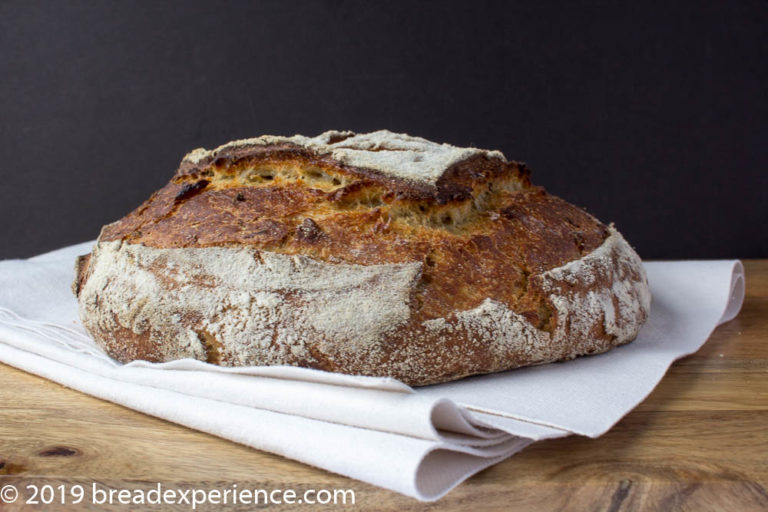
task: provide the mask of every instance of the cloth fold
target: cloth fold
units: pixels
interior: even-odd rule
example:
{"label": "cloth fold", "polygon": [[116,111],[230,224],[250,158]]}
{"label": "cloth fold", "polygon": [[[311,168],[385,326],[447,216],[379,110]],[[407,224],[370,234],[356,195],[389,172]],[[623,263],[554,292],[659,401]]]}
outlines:
{"label": "cloth fold", "polygon": [[101,352],[79,323],[76,302],[71,290],[74,257],[89,252],[92,241],[24,260],[0,261],[0,361],[91,395],[236,442],[281,455],[427,501],[436,500],[471,475],[510,456],[538,440],[577,434],[597,437],[606,431],[650,393],[674,360],[698,350],[718,324],[736,316],[744,298],[744,271],[739,261],[658,262],[646,264],[654,300],[650,320],[634,342],[601,355],[413,389],[394,379],[343,375],[292,367],[224,368],[189,359],[164,363],[133,362],[122,366]]}

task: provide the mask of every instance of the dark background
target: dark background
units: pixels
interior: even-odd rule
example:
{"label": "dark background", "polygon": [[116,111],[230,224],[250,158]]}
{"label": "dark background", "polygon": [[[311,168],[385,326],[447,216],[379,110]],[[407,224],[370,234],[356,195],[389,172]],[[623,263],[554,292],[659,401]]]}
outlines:
{"label": "dark background", "polygon": [[528,162],[535,182],[617,226],[645,258],[768,257],[768,5],[765,1],[595,3],[576,6],[570,2],[266,1],[254,2],[0,1],[0,258],[23,257],[96,237],[101,225],[125,215],[170,178],[184,153],[198,146],[212,147],[232,139],[267,134],[316,134],[330,128],[364,131],[386,128],[453,144],[501,149],[509,158]]}

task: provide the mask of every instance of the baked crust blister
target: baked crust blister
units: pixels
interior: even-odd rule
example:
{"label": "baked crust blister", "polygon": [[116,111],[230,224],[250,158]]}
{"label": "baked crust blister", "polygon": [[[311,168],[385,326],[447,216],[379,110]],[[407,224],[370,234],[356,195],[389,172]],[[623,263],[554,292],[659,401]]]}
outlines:
{"label": "baked crust blister", "polygon": [[317,137],[263,137],[230,143],[212,151],[196,150],[186,156],[172,180],[132,213],[103,229],[92,254],[78,261],[75,287],[84,326],[111,356],[123,362],[139,359],[164,361],[188,357],[223,365],[295,365],[351,374],[391,376],[416,386],[602,352],[635,338],[650,309],[650,294],[641,260],[619,233],[578,208],[531,185],[526,165],[508,161],[498,152],[436,144],[423,139],[382,131],[368,134],[329,131]]}

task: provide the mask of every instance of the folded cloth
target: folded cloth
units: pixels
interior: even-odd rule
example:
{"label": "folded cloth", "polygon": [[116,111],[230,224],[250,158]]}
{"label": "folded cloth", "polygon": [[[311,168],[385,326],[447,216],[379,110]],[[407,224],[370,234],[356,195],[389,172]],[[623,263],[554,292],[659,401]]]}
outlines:
{"label": "folded cloth", "polygon": [[736,317],[744,298],[744,273],[740,261],[698,261],[646,263],[654,303],[649,321],[635,341],[605,354],[413,389],[394,379],[344,375],[293,367],[224,368],[190,359],[158,364],[140,361],[122,365],[103,354],[78,321],[76,301],[70,289],[75,256],[91,251],[92,241],[24,260],[0,261],[0,361],[83,392],[158,417],[428,501],[438,499],[469,476],[516,453],[534,441],[574,434],[599,437],[650,393],[674,360],[698,350],[718,324]]}

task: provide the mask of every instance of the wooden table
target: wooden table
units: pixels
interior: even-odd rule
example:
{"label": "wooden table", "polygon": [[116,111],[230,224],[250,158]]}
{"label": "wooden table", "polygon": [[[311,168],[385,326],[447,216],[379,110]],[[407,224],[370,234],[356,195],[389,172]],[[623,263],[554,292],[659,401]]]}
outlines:
{"label": "wooden table", "polygon": [[[171,488],[207,488],[232,486],[274,489],[355,489],[356,505],[337,508],[353,510],[692,510],[768,510],[768,275],[768,260],[745,261],[747,276],[746,301],[738,318],[718,328],[701,351],[676,363],[652,395],[603,437],[593,440],[576,436],[537,443],[519,454],[476,475],[436,503],[426,504],[376,487],[175,425],[68,389],[54,383],[0,364],[0,485],[81,483],[90,486],[93,481],[119,488],[149,488],[158,481]],[[45,510],[82,510],[71,504],[64,506],[47,506]],[[119,504],[98,510],[137,510]],[[249,510],[253,507],[229,506],[221,510]],[[312,509],[305,504],[293,509]]]}

